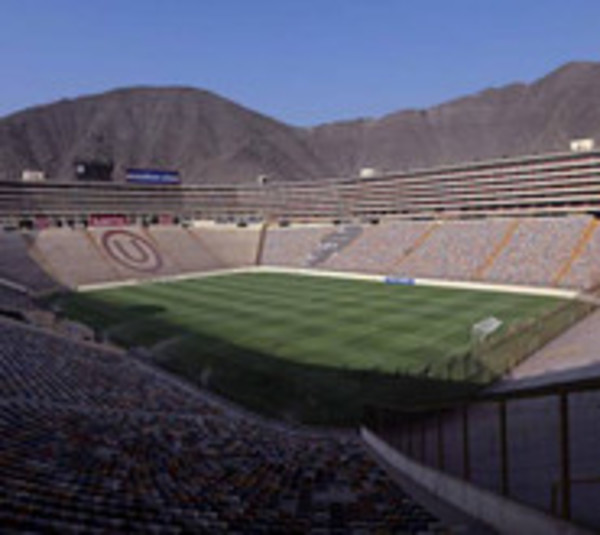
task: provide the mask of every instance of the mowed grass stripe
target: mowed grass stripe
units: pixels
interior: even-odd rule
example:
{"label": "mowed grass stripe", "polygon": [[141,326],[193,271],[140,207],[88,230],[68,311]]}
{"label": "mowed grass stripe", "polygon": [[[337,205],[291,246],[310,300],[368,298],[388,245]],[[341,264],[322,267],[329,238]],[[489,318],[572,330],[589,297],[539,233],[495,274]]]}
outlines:
{"label": "mowed grass stripe", "polygon": [[[467,349],[473,323],[493,314],[508,323],[538,315],[560,301],[554,299],[508,294],[421,287],[390,286],[379,283],[281,274],[238,274],[167,283],[161,283],[96,292],[78,300],[76,295],[68,304],[74,312],[100,326],[111,326],[118,339],[129,345],[153,344],[179,333],[204,339],[210,337],[273,356],[297,362],[362,369],[378,369],[391,372],[415,370],[431,359],[444,359],[450,354]],[[194,351],[213,350],[199,345]]]}
{"label": "mowed grass stripe", "polygon": [[[281,321],[281,311],[271,308],[275,302],[270,302],[267,307],[254,303],[246,303],[238,299],[234,302],[202,293],[195,296],[186,290],[165,285],[156,285],[143,290],[144,302],[160,302],[164,306],[173,310],[170,316],[180,324],[194,327],[202,322],[205,334],[217,334],[223,336],[229,336],[237,342],[252,344],[252,332],[255,328],[268,327],[270,323],[276,323],[282,329],[281,325],[285,324],[293,331],[304,330],[303,323],[311,323],[311,317],[304,315],[302,310],[290,309],[286,314],[285,322]],[[140,321],[134,318],[130,321],[132,327]]]}
{"label": "mowed grass stripe", "polygon": [[[338,306],[337,310],[342,312],[336,316],[337,323],[326,329],[315,327],[312,320],[306,325],[300,318],[296,328],[297,334],[302,335],[306,341],[302,344],[296,344],[296,347],[306,350],[320,348],[337,352],[334,348],[328,347],[328,339],[336,339],[339,332],[347,329],[347,323],[353,323],[352,320],[359,320],[366,311],[345,313],[347,309],[341,305],[340,300],[337,299]],[[366,339],[369,343],[363,347],[363,353],[365,348],[374,351],[380,350],[380,345],[374,342],[373,334],[381,335],[383,334],[378,326],[368,323],[366,329],[354,323],[349,338],[349,344],[337,344],[338,348],[351,353],[354,345],[361,346],[360,341]],[[344,302],[354,302],[358,300],[356,296],[349,298],[345,298]],[[313,297],[307,307],[314,313]],[[423,337],[415,336],[419,345],[423,346]],[[289,290],[285,289],[286,299],[289,295]],[[303,308],[300,304],[295,308]],[[347,293],[347,287],[342,288]],[[288,353],[285,349],[281,353]],[[388,349],[392,349],[388,343]],[[397,353],[395,345],[393,349]]]}

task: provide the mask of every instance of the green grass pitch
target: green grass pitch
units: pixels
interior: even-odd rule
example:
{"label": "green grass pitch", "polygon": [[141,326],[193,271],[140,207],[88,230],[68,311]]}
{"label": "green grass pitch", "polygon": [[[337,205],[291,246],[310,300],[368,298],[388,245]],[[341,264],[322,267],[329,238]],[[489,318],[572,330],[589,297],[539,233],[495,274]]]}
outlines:
{"label": "green grass pitch", "polygon": [[[355,372],[347,395],[363,396],[368,374],[395,375],[414,372],[429,362],[439,362],[469,349],[472,324],[493,314],[507,325],[539,316],[560,303],[559,299],[515,294],[445,289],[429,287],[388,285],[377,282],[265,273],[247,273],[119,288],[69,296],[62,305],[68,315],[105,331],[115,341],[124,346],[145,346],[153,349],[159,364],[264,412],[273,413],[273,407],[282,408],[296,395],[323,411],[323,403],[331,403],[321,390],[342,388],[349,373]],[[300,403],[292,402],[288,410],[295,414]],[[328,375],[334,386],[324,380]]]}

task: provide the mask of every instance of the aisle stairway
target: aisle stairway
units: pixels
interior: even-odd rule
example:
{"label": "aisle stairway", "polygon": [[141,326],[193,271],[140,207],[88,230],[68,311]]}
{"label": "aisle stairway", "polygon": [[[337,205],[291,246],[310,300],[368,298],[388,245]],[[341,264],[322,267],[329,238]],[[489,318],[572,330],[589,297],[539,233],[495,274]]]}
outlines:
{"label": "aisle stairway", "polygon": [[321,241],[316,249],[310,253],[306,261],[306,267],[317,267],[325,262],[332,256],[343,250],[361,235],[363,231],[362,227],[358,226],[345,226],[332,233],[325,236]]}

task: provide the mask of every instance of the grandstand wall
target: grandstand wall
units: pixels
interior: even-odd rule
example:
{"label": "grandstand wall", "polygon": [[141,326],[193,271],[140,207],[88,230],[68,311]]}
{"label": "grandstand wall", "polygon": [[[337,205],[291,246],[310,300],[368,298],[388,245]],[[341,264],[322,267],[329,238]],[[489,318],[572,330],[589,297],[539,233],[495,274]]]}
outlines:
{"label": "grandstand wall", "polygon": [[[34,257],[49,271],[56,280],[67,287],[76,288],[81,286],[132,280],[137,281],[173,277],[187,273],[196,273],[251,265],[255,259],[258,231],[234,229],[192,230],[177,226],[159,227],[139,227],[98,228],[86,229],[62,229],[48,228],[34,235],[31,246]],[[20,238],[18,233],[14,233],[14,238]]]}
{"label": "grandstand wall", "polygon": [[321,224],[278,226],[239,228],[233,225],[203,225],[190,228],[174,225],[74,228],[49,228],[29,233],[9,232],[0,233],[6,255],[0,265],[0,277],[29,288],[53,288],[56,282],[71,288],[119,281],[159,279],[188,274],[255,266],[263,231],[262,265],[438,280],[490,283],[531,287],[588,290],[600,285],[600,269],[597,262],[600,254],[600,231],[593,216],[574,215],[550,217],[427,221],[387,220],[375,225],[340,226]]}
{"label": "grandstand wall", "polygon": [[208,219],[229,218],[235,220],[300,220],[321,219],[334,220],[376,218],[390,216],[408,218],[470,217],[597,212],[600,208],[600,151],[584,153],[562,153],[470,163],[464,165],[390,173],[378,177],[332,179],[315,182],[271,183],[242,186],[145,186],[130,184],[53,183],[49,181],[40,183],[0,182],[0,220],[6,222],[45,217],[55,220],[86,220],[95,214],[125,214],[136,220],[146,220],[166,215],[183,218]]}
{"label": "grandstand wall", "polygon": [[591,535],[591,531],[506,498],[499,493],[490,492],[417,462],[395,449],[375,434],[366,429],[362,429],[361,434],[365,442],[374,454],[394,470],[420,484],[435,496],[459,508],[488,526],[492,526],[496,533],[511,535],[518,533],[527,533],[527,535]]}
{"label": "grandstand wall", "polygon": [[[526,533],[593,533],[600,527],[600,515],[596,506],[600,492],[600,475],[597,453],[600,442],[599,411],[600,383],[597,377],[590,376],[568,381],[484,393],[464,403],[407,412],[397,409],[374,408],[368,412],[366,438],[378,450],[400,461],[408,472],[426,479],[428,487],[435,492],[448,492],[445,497],[489,521],[502,533],[518,532],[520,518]],[[540,513],[531,515],[527,508],[534,508]],[[511,527],[504,523],[518,521]]]}

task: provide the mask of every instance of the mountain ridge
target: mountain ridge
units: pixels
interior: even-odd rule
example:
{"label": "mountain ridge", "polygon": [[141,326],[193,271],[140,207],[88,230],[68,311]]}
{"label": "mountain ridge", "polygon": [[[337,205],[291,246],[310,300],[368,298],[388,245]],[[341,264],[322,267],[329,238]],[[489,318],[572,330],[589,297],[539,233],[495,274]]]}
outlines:
{"label": "mountain ridge", "polygon": [[210,91],[185,86],[117,88],[100,94],[67,99],[18,111],[0,119],[0,180],[19,180],[23,169],[41,169],[53,180],[73,180],[73,162],[79,159],[109,160],[115,163],[115,180],[123,180],[126,167],[152,167],[179,169],[186,183],[253,183],[258,175],[268,175],[279,181],[316,180],[327,177],[357,175],[364,166],[385,172],[475,160],[566,150],[570,139],[582,137],[600,138],[600,62],[571,62],[528,84],[518,82],[487,89],[424,109],[399,110],[376,118],[362,118],[326,123],[306,128],[290,125],[250,109]]}

